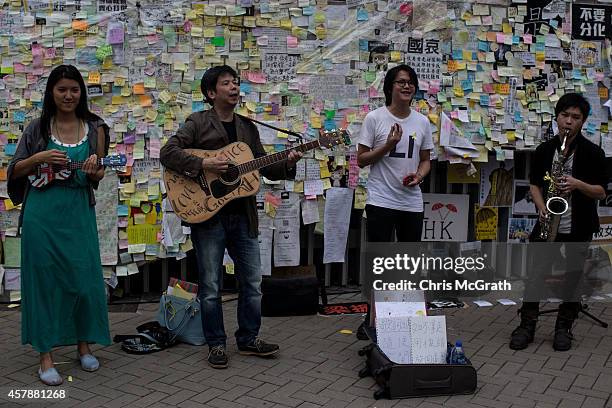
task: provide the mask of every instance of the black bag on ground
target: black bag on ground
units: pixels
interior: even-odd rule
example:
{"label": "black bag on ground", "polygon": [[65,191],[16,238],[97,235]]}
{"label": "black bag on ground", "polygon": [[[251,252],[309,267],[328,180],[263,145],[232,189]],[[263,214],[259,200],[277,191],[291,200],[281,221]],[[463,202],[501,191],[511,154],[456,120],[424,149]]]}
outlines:
{"label": "black bag on ground", "polygon": [[317,314],[318,310],[318,292],[319,282],[317,278],[313,276],[307,276],[303,277],[284,277],[280,278],[270,277],[264,277],[261,284],[262,296],[261,309],[262,307],[262,316],[272,317],[273,316],[291,316],[310,315]]}
{"label": "black bag on ground", "polygon": [[137,329],[138,334],[132,335],[115,335],[113,341],[117,343],[121,341],[121,349],[130,354],[148,354],[163,350],[175,344],[176,341],[168,330],[164,327],[160,326],[158,322],[151,321],[138,326]]}

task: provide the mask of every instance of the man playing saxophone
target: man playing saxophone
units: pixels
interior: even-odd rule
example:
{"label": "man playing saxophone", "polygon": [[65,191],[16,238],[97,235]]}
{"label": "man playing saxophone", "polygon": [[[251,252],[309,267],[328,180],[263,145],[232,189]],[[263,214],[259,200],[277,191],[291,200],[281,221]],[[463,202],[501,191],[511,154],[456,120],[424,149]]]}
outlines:
{"label": "man playing saxophone", "polygon": [[[559,131],[555,137],[539,145],[532,157],[532,171],[530,175],[530,190],[540,218],[531,235],[531,242],[544,241],[562,243],[573,243],[565,246],[566,265],[563,286],[563,300],[556,319],[553,348],[559,352],[571,349],[573,323],[581,307],[580,298],[577,288],[581,279],[587,250],[593,234],[599,230],[599,221],[597,211],[597,201],[605,197],[605,189],[608,179],[605,168],[605,156],[603,150],[582,135],[581,130],[590,112],[589,102],[581,95],[569,92],[560,98],[555,108],[555,116]],[[550,272],[554,259],[541,253],[535,256],[529,272],[522,306],[520,310],[521,323],[511,334],[510,348],[516,350],[524,349],[533,341],[539,309],[540,290],[545,276],[544,271]]]}

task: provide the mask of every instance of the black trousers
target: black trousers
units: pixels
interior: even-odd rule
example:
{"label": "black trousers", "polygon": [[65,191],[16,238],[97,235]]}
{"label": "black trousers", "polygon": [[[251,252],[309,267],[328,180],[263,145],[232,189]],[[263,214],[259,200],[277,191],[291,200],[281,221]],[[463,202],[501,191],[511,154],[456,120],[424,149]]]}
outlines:
{"label": "black trousers", "polygon": [[[367,238],[368,242],[393,242],[395,233],[398,242],[420,242],[421,240],[424,216],[424,212],[413,212],[396,210],[367,204],[365,208],[367,216]],[[365,324],[368,326],[370,318],[370,307],[368,307],[368,311],[365,318]]]}
{"label": "black trousers", "polygon": [[367,204],[365,209],[367,216],[367,238],[369,242],[394,242],[394,231],[397,236],[397,242],[420,242],[422,233],[424,214],[423,212],[413,212],[390,209]]}
{"label": "black trousers", "polygon": [[561,257],[560,248],[562,243],[570,243],[565,248],[565,272],[561,279],[560,290],[559,294],[563,301],[559,308],[558,318],[572,320],[576,318],[581,306],[580,300],[581,296],[580,289],[590,241],[582,237],[578,237],[573,234],[558,234],[555,241],[556,245],[537,244],[530,247],[530,272],[525,284],[524,300],[521,310],[522,317],[533,319],[537,318],[539,310],[539,301],[545,298],[550,291],[545,282],[545,278],[550,275],[553,263]]}

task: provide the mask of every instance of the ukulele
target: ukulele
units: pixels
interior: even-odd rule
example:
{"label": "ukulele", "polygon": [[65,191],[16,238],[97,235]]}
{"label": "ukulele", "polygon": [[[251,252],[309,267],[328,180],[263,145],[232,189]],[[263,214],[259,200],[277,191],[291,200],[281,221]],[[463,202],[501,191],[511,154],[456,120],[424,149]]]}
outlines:
{"label": "ukulele", "polygon": [[[81,169],[85,161],[70,161],[63,165],[52,165],[45,163],[37,165],[33,173],[28,176],[29,181],[32,186],[38,188],[45,187],[55,180],[67,180],[71,175],[73,170]],[[97,165],[118,169],[124,167],[127,162],[126,155],[112,155],[97,160]]]}

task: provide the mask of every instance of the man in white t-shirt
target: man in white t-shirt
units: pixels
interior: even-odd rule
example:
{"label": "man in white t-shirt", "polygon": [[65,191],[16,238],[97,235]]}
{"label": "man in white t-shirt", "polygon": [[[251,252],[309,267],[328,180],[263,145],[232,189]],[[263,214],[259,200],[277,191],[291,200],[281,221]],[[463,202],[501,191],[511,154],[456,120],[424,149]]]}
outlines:
{"label": "man in white t-shirt", "polygon": [[358,163],[360,167],[371,166],[367,186],[368,194],[366,204],[368,231],[368,242],[392,242],[395,233],[399,242],[417,242],[421,240],[423,220],[423,202],[421,190],[419,186],[430,170],[430,154],[433,144],[429,119],[422,114],[411,109],[410,105],[418,89],[418,79],[414,70],[407,65],[400,65],[388,70],[384,80],[385,106],[370,112],[366,117],[361,130],[358,149]]}
{"label": "man in white t-shirt", "polygon": [[[370,112],[366,117],[362,127],[359,141],[357,158],[359,167],[371,166],[367,184],[368,194],[366,204],[367,226],[367,237],[369,242],[390,242],[394,240],[394,232],[399,242],[419,242],[421,238],[424,212],[422,195],[420,185],[430,170],[430,154],[433,144],[429,119],[422,114],[411,109],[411,103],[418,90],[418,80],[416,72],[409,65],[399,65],[387,71],[384,80],[385,106]],[[367,339],[363,324],[356,333],[359,339]],[[364,324],[368,324],[368,315]]]}

